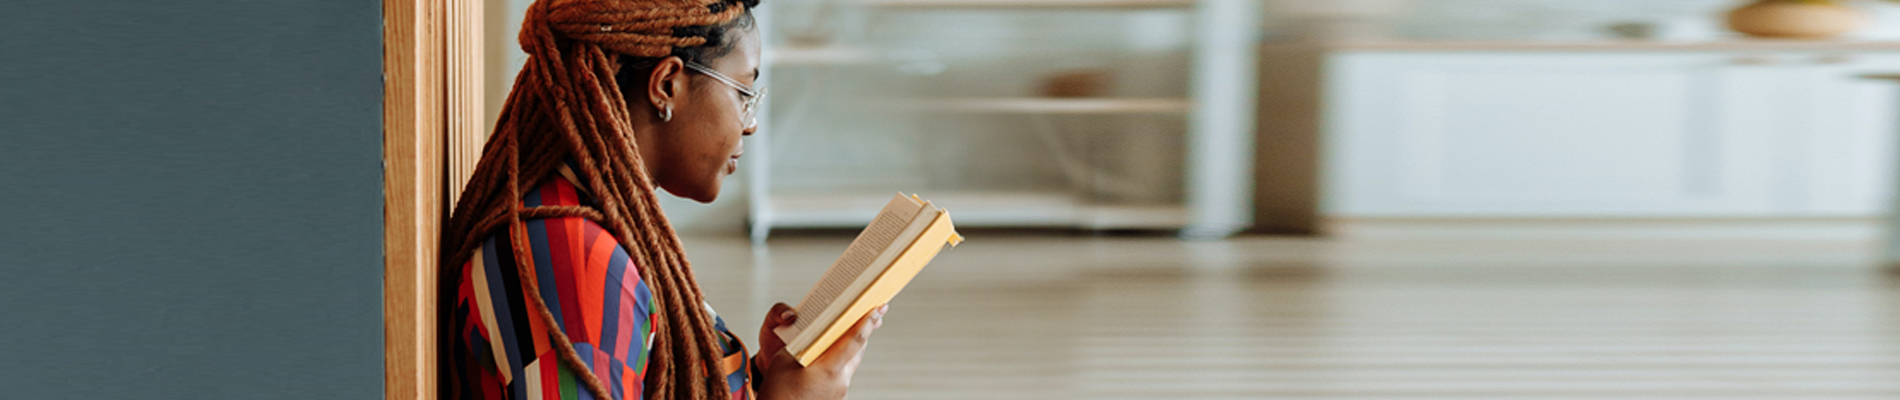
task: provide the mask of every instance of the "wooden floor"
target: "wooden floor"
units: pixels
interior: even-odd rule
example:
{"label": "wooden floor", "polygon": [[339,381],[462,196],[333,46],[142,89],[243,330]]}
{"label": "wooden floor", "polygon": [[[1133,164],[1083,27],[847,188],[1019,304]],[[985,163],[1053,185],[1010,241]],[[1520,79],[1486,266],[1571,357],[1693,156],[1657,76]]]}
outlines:
{"label": "wooden floor", "polygon": [[[1112,238],[973,234],[963,246],[945,251],[893,304],[885,325],[874,338],[850,393],[855,399],[1226,399],[1261,398],[1410,399],[1531,398],[1592,399],[1865,399],[1900,398],[1900,287],[1873,268],[1870,245],[1837,242],[1547,241],[1330,241],[1262,238],[1196,244],[1165,238]],[[795,303],[849,242],[848,237],[794,237],[755,249],[739,239],[688,238],[689,250],[707,295],[735,329],[755,333],[760,315],[772,301]]]}

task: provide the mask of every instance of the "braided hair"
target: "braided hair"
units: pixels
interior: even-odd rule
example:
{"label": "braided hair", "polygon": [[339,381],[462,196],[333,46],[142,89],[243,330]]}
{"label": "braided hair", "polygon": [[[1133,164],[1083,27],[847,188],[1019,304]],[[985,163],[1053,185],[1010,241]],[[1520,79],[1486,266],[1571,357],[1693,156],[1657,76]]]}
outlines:
{"label": "braided hair", "polygon": [[[759,0],[537,0],[528,8],[519,40],[529,59],[517,79],[470,182],[462,194],[442,236],[443,272],[466,264],[486,237],[498,234],[510,235],[525,294],[539,294],[526,228],[528,219],[578,216],[602,225],[624,246],[655,295],[658,312],[645,387],[647,399],[725,399],[731,395],[720,368],[722,345],[678,238],[659,207],[654,186],[639,156],[630,121],[629,105],[622,96],[623,77],[644,79],[658,62],[669,56],[702,63],[730,52],[741,33],[752,26],[750,10]],[[577,163],[585,191],[596,196],[597,207],[523,207],[523,192],[554,176],[567,158]],[[617,398],[579,357],[570,338],[558,328],[549,331],[560,359],[596,399]],[[544,298],[524,295],[543,324],[558,326]],[[454,273],[442,273],[444,293],[452,293]]]}

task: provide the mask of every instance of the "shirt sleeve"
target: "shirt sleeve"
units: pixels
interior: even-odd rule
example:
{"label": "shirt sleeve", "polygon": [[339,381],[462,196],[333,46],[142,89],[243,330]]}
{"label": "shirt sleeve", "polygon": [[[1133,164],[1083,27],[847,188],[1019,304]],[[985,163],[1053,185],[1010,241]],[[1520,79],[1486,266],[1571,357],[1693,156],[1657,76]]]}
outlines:
{"label": "shirt sleeve", "polygon": [[[572,398],[585,388],[579,373],[560,361],[549,329],[558,329],[567,335],[591,373],[609,387],[617,400],[641,399],[652,335],[653,298],[624,248],[601,226],[581,218],[563,217],[527,221],[527,254],[518,256],[507,235],[492,235],[458,273],[454,305],[445,334],[450,343],[446,357],[448,399],[482,399]],[[552,326],[542,320],[525,294],[538,293],[555,317]],[[536,288],[526,287],[517,259],[527,259]]]}

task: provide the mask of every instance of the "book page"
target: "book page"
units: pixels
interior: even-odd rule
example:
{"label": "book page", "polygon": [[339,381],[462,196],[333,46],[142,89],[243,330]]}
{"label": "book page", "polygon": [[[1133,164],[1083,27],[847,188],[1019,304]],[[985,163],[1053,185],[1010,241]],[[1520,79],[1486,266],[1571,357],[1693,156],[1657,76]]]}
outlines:
{"label": "book page", "polygon": [[824,313],[823,320],[831,322],[827,325],[815,326],[799,335],[798,340],[788,342],[789,348],[802,365],[809,365],[847,331],[851,325],[873,308],[890,300],[947,244],[953,245],[961,241],[948,215],[926,202],[925,209],[891,248],[881,262],[873,266],[879,270],[866,272],[847,294],[851,298],[842,298]]}
{"label": "book page", "polygon": [[826,273],[795,309],[801,315],[792,327],[794,332],[802,332],[813,323],[820,322],[820,313],[836,301],[886,250],[904,231],[922,206],[912,199],[900,194],[888,204],[863,232],[856,238],[841,257]]}
{"label": "book page", "polygon": [[929,202],[923,202],[921,209],[900,234],[887,246],[881,252],[874,261],[857,276],[831,303],[823,305],[823,310],[800,310],[800,318],[813,318],[812,329],[795,331],[796,335],[786,341],[795,350],[803,350],[831,330],[850,326],[856,320],[846,320],[843,315],[864,290],[889,268],[892,264],[918,237],[940,211]]}

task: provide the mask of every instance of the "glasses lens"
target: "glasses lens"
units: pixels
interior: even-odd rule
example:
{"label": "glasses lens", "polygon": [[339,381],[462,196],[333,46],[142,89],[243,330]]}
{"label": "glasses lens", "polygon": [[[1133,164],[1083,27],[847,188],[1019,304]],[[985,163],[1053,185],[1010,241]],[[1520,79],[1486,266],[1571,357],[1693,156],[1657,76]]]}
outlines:
{"label": "glasses lens", "polygon": [[691,70],[699,72],[739,91],[742,104],[741,122],[748,128],[753,128],[757,126],[757,111],[759,107],[759,103],[764,95],[764,87],[750,88],[710,68],[699,64],[689,62],[684,65]]}
{"label": "glasses lens", "polygon": [[752,95],[745,97],[742,106],[742,122],[749,128],[757,126],[758,120],[758,112],[760,103],[765,94],[764,87],[754,89],[757,91]]}

